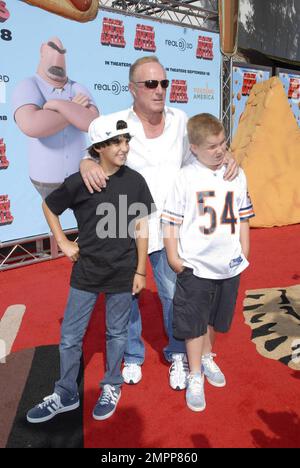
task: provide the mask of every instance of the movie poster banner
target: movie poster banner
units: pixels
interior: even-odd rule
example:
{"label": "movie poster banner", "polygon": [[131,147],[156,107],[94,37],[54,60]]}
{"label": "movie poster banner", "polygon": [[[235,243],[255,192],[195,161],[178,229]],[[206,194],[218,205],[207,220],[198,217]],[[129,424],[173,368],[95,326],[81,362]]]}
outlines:
{"label": "movie poster banner", "polygon": [[[73,100],[75,94],[85,88],[102,115],[131,106],[132,99],[128,89],[128,74],[130,65],[138,58],[147,55],[157,55],[166,68],[170,84],[167,94],[167,104],[183,109],[190,116],[200,112],[209,112],[220,117],[220,65],[219,36],[214,33],[184,28],[138,18],[100,11],[95,20],[85,23],[70,20],[30,5],[20,0],[6,0],[0,4],[0,162],[0,243],[41,235],[50,232],[41,209],[42,198],[31,181],[38,179],[31,174],[43,175],[43,182],[52,181],[47,165],[48,150],[60,162],[62,157],[66,167],[64,178],[78,170],[78,161],[84,154],[87,143],[86,133],[71,125],[65,130],[60,128],[55,139],[56,130],[49,120],[50,130],[44,123],[42,136],[38,139],[32,129],[33,121],[27,119],[23,125],[15,124],[15,110],[33,106],[44,109],[49,99]],[[40,72],[41,61],[46,61],[43,44],[49,46],[55,56],[64,57],[67,77],[75,83],[76,90],[71,95],[65,87],[61,93],[43,82]],[[71,212],[65,212],[61,219],[64,230],[76,227],[76,222]],[[66,98],[61,97],[67,92]],[[56,64],[49,63],[55,68]]]}
{"label": "movie poster banner", "polygon": [[233,99],[232,104],[232,135],[233,137],[238,126],[239,120],[245,108],[247,100],[250,94],[252,88],[255,84],[269,79],[272,75],[272,71],[271,67],[265,67],[261,66],[249,65],[242,63],[233,63],[232,84]]}
{"label": "movie poster banner", "polygon": [[287,96],[289,101],[289,103],[298,124],[300,127],[300,72],[287,69],[276,68],[276,74],[281,80]]}

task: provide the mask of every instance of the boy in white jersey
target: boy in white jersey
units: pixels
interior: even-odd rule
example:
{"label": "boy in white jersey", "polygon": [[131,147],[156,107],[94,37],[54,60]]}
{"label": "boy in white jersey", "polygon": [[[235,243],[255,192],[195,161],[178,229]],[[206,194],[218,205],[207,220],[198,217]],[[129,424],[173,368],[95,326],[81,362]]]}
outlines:
{"label": "boy in white jersey", "polygon": [[249,251],[249,218],[254,216],[252,204],[247,193],[247,186],[245,174],[241,169],[237,178],[230,182],[223,179],[224,169],[222,164],[226,151],[226,144],[224,128],[218,119],[209,114],[199,114],[188,120],[188,134],[191,150],[195,157],[194,161],[181,169],[166,203],[162,216],[164,227],[165,245],[170,266],[177,274],[176,290],[174,300],[173,335],[178,339],[185,340],[190,370],[188,378],[186,396],[187,406],[194,411],[205,410],[204,375],[212,385],[223,387],[226,383],[224,375],[214,361],[212,350],[215,339],[215,332],[227,332],[231,324],[238,291],[240,273],[248,266],[247,258]]}

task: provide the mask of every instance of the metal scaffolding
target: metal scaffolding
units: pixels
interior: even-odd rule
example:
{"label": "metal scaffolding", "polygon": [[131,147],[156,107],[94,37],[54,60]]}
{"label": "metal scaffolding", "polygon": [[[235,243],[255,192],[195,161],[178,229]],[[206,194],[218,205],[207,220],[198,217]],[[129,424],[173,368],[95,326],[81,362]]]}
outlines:
{"label": "metal scaffolding", "polygon": [[[53,259],[55,259],[63,256],[62,252],[58,249],[57,243],[51,234],[43,234],[45,235],[34,236],[22,239],[18,239],[11,241],[0,243],[0,272],[18,267]],[[69,240],[76,240],[78,232],[77,228],[64,231]]]}
{"label": "metal scaffolding", "polygon": [[186,26],[194,28],[198,28],[215,31],[218,29],[218,23],[217,0],[204,0],[200,1],[184,0],[179,1],[175,0],[99,0],[99,9],[111,12],[117,12],[138,17],[145,18],[151,16],[151,19],[156,19],[164,22],[182,26]]}
{"label": "metal scaffolding", "polygon": [[232,57],[222,55],[222,85],[221,108],[221,119],[225,129],[227,146],[229,147],[231,142],[232,134]]}

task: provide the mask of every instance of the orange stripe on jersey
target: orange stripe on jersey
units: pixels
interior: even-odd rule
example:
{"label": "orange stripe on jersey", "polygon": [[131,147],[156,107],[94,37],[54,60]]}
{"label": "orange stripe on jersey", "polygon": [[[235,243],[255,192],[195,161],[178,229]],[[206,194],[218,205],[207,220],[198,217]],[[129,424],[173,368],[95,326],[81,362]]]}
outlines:
{"label": "orange stripe on jersey", "polygon": [[167,221],[170,221],[176,224],[182,224],[182,219],[172,217],[163,213],[161,216],[161,218]]}
{"label": "orange stripe on jersey", "polygon": [[248,216],[249,215],[254,214],[254,212],[252,208],[251,210],[245,211],[243,211],[239,213],[240,215],[240,217]]}

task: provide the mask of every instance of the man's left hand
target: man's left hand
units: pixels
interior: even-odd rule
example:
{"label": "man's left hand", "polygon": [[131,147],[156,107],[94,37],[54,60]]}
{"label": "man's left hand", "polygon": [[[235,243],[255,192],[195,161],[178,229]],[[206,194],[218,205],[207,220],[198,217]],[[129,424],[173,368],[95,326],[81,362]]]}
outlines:
{"label": "man's left hand", "polygon": [[232,181],[233,180],[238,176],[239,172],[239,166],[236,161],[233,157],[230,152],[227,151],[225,156],[223,162],[227,167],[224,176],[224,180]]}

